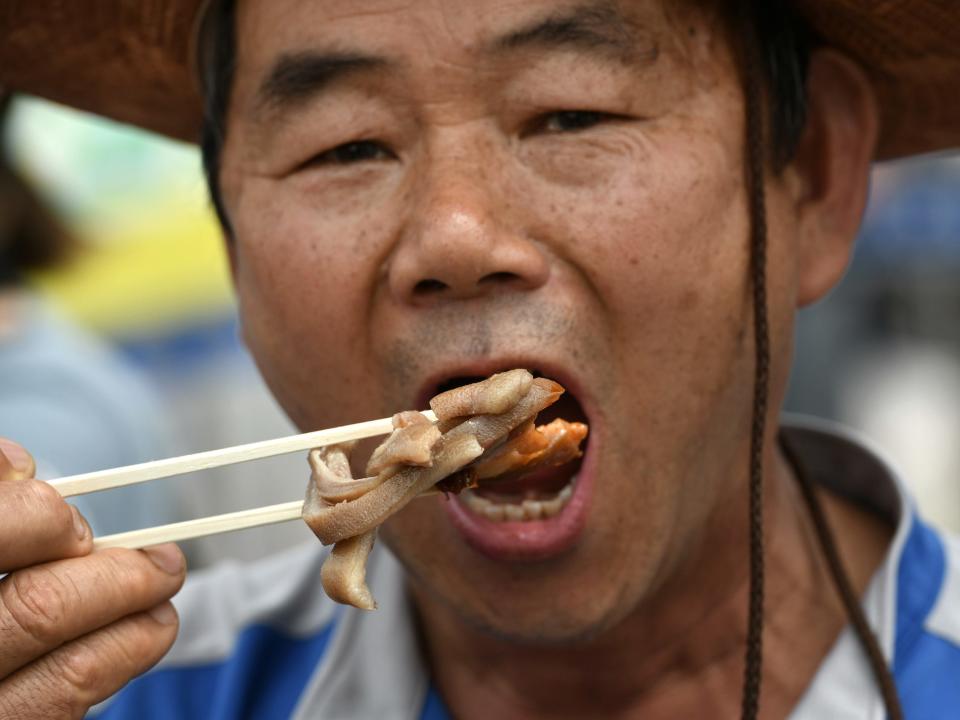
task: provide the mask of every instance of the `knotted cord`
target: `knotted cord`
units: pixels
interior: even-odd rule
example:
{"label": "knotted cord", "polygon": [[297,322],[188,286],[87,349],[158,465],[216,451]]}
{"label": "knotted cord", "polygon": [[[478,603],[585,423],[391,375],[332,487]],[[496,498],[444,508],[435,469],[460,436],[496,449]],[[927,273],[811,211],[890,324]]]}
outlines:
{"label": "knotted cord", "polygon": [[[748,513],[749,523],[749,601],[741,716],[743,720],[755,720],[758,714],[762,680],[762,649],[764,613],[763,459],[763,444],[768,402],[770,360],[766,273],[768,236],[765,184],[765,165],[764,98],[757,39],[751,19],[748,1],[742,3],[741,29],[743,44],[743,71],[745,98],[745,162],[750,224],[750,269],[752,289],[755,347],[755,370],[750,452]],[[809,478],[795,452],[784,442],[783,448],[798,480],[833,580],[855,632],[864,650],[881,693],[890,720],[902,720],[903,716],[894,679],[840,559],[835,539]]]}

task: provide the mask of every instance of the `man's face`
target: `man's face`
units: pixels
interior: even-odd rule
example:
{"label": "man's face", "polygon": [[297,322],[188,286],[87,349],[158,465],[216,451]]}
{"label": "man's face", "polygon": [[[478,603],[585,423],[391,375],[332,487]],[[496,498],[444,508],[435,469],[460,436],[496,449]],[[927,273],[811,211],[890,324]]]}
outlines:
{"label": "man's face", "polygon": [[[413,502],[382,531],[423,595],[443,601],[471,622],[511,637],[560,640],[592,634],[624,618],[688,562],[701,532],[723,504],[741,501],[752,388],[748,230],[743,174],[743,101],[727,36],[715,17],[685,4],[652,0],[583,3],[554,0],[388,2],[384,0],[248,0],[239,6],[237,65],[221,179],[235,237],[231,250],[245,336],[270,387],[296,423],[305,430],[379,417],[424,404],[440,385],[513,367],[531,368],[559,381],[571,392],[561,410],[570,417],[583,413],[592,428],[583,463],[547,479],[537,493],[559,490],[579,470],[570,500],[553,519],[498,523],[459,499],[427,498]],[[771,279],[776,404],[783,373],[794,289],[788,208],[771,187]]]}

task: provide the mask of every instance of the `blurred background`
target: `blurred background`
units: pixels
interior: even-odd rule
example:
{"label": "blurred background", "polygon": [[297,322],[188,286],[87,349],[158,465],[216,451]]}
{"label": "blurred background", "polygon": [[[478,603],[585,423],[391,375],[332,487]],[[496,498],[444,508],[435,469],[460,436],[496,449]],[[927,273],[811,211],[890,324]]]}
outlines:
{"label": "blurred background", "polygon": [[[8,108],[2,141],[8,169],[20,176],[59,221],[67,249],[42,267],[32,267],[0,287],[0,297],[19,306],[19,322],[7,323],[0,299],[0,433],[24,443],[38,457],[38,476],[49,478],[288,435],[296,432],[269,395],[239,337],[223,243],[210,207],[196,148],[37,99],[20,97]],[[300,499],[309,474],[305,452],[83,497],[76,500],[98,535]],[[182,543],[193,568],[227,557],[248,560],[314,537],[305,524],[294,522]]]}
{"label": "blurred background", "polygon": [[[20,217],[0,200],[0,257],[12,265],[3,234],[30,238],[51,249],[39,257],[14,257],[15,271],[0,278],[0,433],[23,442],[39,456],[42,476],[47,478],[295,433],[265,388],[239,338],[222,242],[208,202],[197,149],[38,100],[18,97],[8,109],[2,131],[4,173],[23,179],[9,193],[18,209],[36,202],[41,222]],[[877,168],[869,212],[847,280],[825,301],[800,314],[796,368],[787,401],[788,410],[836,419],[873,439],[910,482],[925,515],[943,527],[960,528],[960,159],[927,158]],[[302,498],[308,474],[304,453],[82,498],[79,503],[100,534]],[[313,537],[302,522],[185,542],[193,568],[226,557],[250,559]]]}

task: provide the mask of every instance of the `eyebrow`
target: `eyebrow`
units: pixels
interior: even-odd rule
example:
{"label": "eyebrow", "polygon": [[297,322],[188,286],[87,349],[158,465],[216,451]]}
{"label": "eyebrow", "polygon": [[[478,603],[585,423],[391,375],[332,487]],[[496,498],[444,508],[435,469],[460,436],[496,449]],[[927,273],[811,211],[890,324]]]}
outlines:
{"label": "eyebrow", "polygon": [[255,107],[258,112],[284,110],[306,102],[332,85],[350,76],[380,72],[390,64],[385,57],[356,53],[300,51],[281,55],[257,89]]}
{"label": "eyebrow", "polygon": [[[570,10],[534,22],[497,38],[486,46],[485,55],[532,48],[551,50],[575,50],[604,55],[626,63],[642,61],[646,64],[654,61],[660,52],[652,37],[642,41],[610,0],[601,0],[577,6]],[[357,52],[321,51],[307,50],[281,54],[257,89],[253,108],[255,116],[284,112],[313,99],[334,84],[350,77],[384,72],[396,63],[384,57]]]}
{"label": "eyebrow", "polygon": [[571,10],[559,13],[498,38],[491,46],[494,51],[540,48],[551,50],[571,49],[593,53],[601,53],[622,62],[641,60],[651,63],[659,55],[658,47],[651,36],[642,41],[614,4],[604,0],[577,6]]}

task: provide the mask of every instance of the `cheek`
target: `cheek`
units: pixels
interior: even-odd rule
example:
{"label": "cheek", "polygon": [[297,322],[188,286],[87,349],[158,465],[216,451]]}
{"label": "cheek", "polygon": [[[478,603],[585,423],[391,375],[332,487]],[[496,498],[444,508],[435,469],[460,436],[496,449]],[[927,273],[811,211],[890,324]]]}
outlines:
{"label": "cheek", "polygon": [[249,181],[233,215],[235,228],[235,274],[243,334],[269,386],[297,425],[314,427],[334,424],[375,411],[364,389],[371,388],[365,364],[368,345],[364,319],[369,288],[375,277],[376,224],[367,221],[362,229],[343,217],[324,218],[312,208],[290,203],[281,183],[263,180]]}
{"label": "cheek", "polygon": [[559,249],[586,279],[610,324],[613,357],[630,380],[685,374],[687,383],[705,375],[703,362],[728,356],[742,341],[748,259],[748,235],[740,163],[734,148],[701,132],[696,135],[674,134],[668,137],[652,133],[645,142],[626,146],[611,170],[597,184],[557,191],[547,204],[542,197],[529,200],[555,210],[543,233],[558,239]]}
{"label": "cheek", "polygon": [[[553,199],[556,212],[547,232],[560,239],[560,250],[588,281],[597,313],[610,326],[603,359],[613,364],[618,385],[598,401],[605,414],[604,480],[618,491],[598,494],[596,510],[639,530],[607,538],[618,555],[627,559],[649,551],[650,537],[667,537],[703,513],[725,468],[738,457],[738,433],[749,410],[750,358],[749,234],[741,166],[736,146],[701,133],[651,137],[648,150],[635,145],[632,162],[619,164],[596,189],[581,188]],[[621,502],[638,508],[623,517]],[[719,461],[709,468],[710,457]]]}

